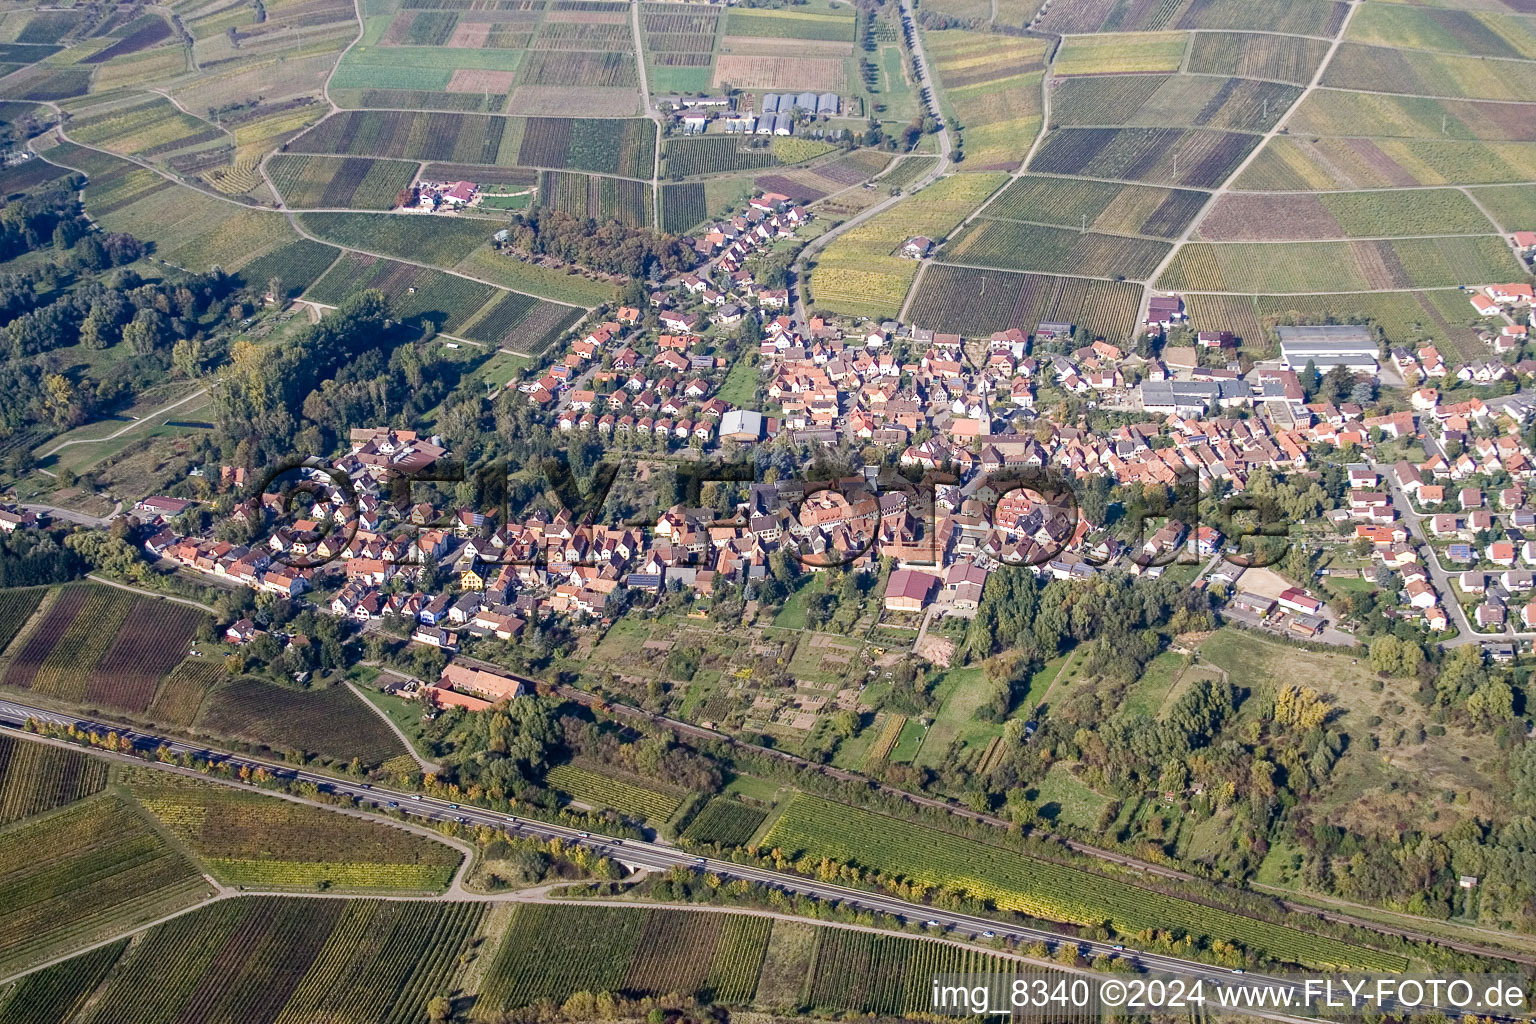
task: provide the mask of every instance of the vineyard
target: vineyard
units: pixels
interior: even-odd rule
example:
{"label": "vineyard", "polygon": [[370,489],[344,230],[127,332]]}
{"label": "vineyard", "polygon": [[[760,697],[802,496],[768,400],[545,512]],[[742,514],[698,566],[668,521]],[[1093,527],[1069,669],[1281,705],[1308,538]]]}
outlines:
{"label": "vineyard", "polygon": [[278,1022],[365,1021],[381,1024],[416,1024],[427,1019],[428,1000],[448,990],[460,956],[469,948],[485,914],[485,904],[248,897],[225,901],[154,927],[126,953],[77,1024],[164,1024],[181,1019]]}
{"label": "vineyard", "polygon": [[914,322],[932,325],[932,329],[976,336],[1017,327],[1031,333],[1040,321],[1067,322],[1079,325],[1097,335],[1116,341],[1130,337],[1143,290],[1138,284],[944,266],[930,265],[912,302],[910,316]]}
{"label": "vineyard", "polygon": [[105,761],[75,751],[0,735],[0,826],[67,805],[101,791],[106,786],[107,766]]}
{"label": "vineyard", "polygon": [[676,810],[681,798],[675,793],[646,787],[572,764],[555,765],[546,772],[545,781],[580,802],[594,806],[610,808],[630,817],[660,823],[668,819]]}
{"label": "vineyard", "polygon": [[506,292],[498,299],[486,305],[469,321],[462,326],[458,332],[462,337],[495,345],[499,345],[511,335],[518,326],[528,319],[530,313],[542,304],[533,298],[516,292]]}
{"label": "vineyard", "polygon": [[1287,124],[1293,132],[1309,135],[1356,135],[1442,139],[1480,139],[1494,141],[1516,141],[1536,138],[1536,110],[1527,104],[1517,105],[1473,101],[1387,95],[1318,89],[1300,103]]}
{"label": "vineyard", "polygon": [[1139,108],[1121,122],[1111,121],[1104,122],[1148,126],[1186,125],[1236,131],[1261,132],[1270,129],[1294,103],[1301,93],[1300,87],[1287,84],[1208,76],[1173,75]]}
{"label": "vineyard", "polygon": [[[437,330],[457,336],[463,326],[485,306],[505,294],[488,285],[441,271],[348,251],[330,271],[312,286],[307,295],[310,300],[335,306],[366,289],[378,289],[390,300],[393,313],[404,322],[418,327],[430,322]],[[517,296],[531,306],[538,300]]]}
{"label": "vineyard", "polygon": [[447,887],[461,859],[459,852],[445,845],[387,824],[340,815],[318,808],[168,774],[149,768],[125,768],[118,775],[151,814],[202,861],[209,871],[225,884],[258,888],[440,890]]}
{"label": "vineyard", "polygon": [[1198,227],[1199,236],[1212,241],[1277,241],[1359,237],[1377,238],[1434,234],[1487,234],[1493,227],[1471,199],[1456,189],[1416,191],[1410,203],[1393,192],[1352,192],[1315,195],[1289,193],[1273,195],[1247,193],[1223,195]]}
{"label": "vineyard", "polygon": [[1049,132],[1031,163],[1031,169],[1045,173],[1070,174],[1091,173],[1092,177],[1124,179],[1197,188],[1210,188],[1222,183],[1258,141],[1258,136],[1201,129],[1157,128],[1065,128]]}
{"label": "vineyard", "polygon": [[8,972],[117,933],[126,927],[186,906],[207,895],[206,884],[194,866],[127,803],[109,796],[75,804],[58,812],[0,833],[0,972]]}
{"label": "vineyard", "polygon": [[361,156],[468,164],[512,164],[521,139],[522,119],[485,114],[408,111],[378,111],[356,110],[339,112],[324,119],[289,144],[289,152]]}
{"label": "vineyard", "polygon": [[1224,32],[1207,32],[1194,34],[1189,54],[1188,71],[1192,73],[1238,76],[1253,79],[1276,80],[1305,86],[1310,81],[1327,52],[1328,44],[1325,40],[1279,35]]}
{"label": "vineyard", "polygon": [[904,714],[888,714],[883,723],[881,729],[867,751],[865,758],[866,766],[873,767],[884,763],[893,751],[908,720]]}
{"label": "vineyard", "polygon": [[1274,958],[1296,964],[1367,970],[1401,971],[1407,966],[1403,958],[1254,919],[1143,888],[1120,878],[1110,878],[1031,857],[1015,851],[802,794],[793,799],[760,845],[781,850],[788,856],[826,857],[871,868],[928,886],[966,892],[1001,909],[1015,910],[1048,919],[1086,925],[1109,921],[1121,935],[1133,935],[1149,928],[1178,930],[1216,940],[1234,940]]}
{"label": "vineyard", "polygon": [[1501,15],[1464,10],[1422,11],[1406,8],[1399,10],[1371,5],[1360,10],[1349,26],[1348,38],[1361,42],[1398,48],[1440,51],[1509,59],[1536,58],[1536,37],[1528,23]]}
{"label": "vineyard", "polygon": [[720,135],[668,139],[663,148],[664,174],[675,180],[695,175],[714,174],[776,166],[778,162],[769,147],[749,148],[746,142],[739,138]]}
{"label": "vineyard", "polygon": [[1017,168],[1041,126],[1041,83],[1046,45],[1045,41],[987,33],[950,30],[930,34],[928,48],[946,100],[960,124],[960,140],[967,168],[1012,170]]}
{"label": "vineyard", "polygon": [[221,661],[202,658],[189,658],[175,667],[162,683],[146,713],[149,720],[176,728],[188,728],[194,722],[208,692],[225,679],[225,670]]}
{"label": "vineyard", "polygon": [[151,156],[228,137],[223,130],[180,111],[167,99],[157,96],[146,102],[74,118],[70,122],[70,135],[82,143],[130,155]]}
{"label": "vineyard", "polygon": [[1496,235],[1333,242],[1191,244],[1184,246],[1159,279],[1158,286],[1165,289],[1270,294],[1446,287],[1516,279],[1522,271],[1504,241]]}
{"label": "vineyard", "polygon": [[1063,41],[1053,68],[1054,74],[1067,76],[1095,74],[1162,72],[1177,71],[1182,62],[1188,38],[1183,32],[1149,32],[1145,33],[1106,33],[1089,36],[1075,36]]}
{"label": "vineyard", "polygon": [[722,1003],[749,1003],[755,993],[772,922],[766,918],[660,909],[520,905],[494,958],[477,1005],[482,1013],[517,1008],[543,998],[561,1002],[574,992],[709,993]]}
{"label": "vineyard", "polygon": [[708,214],[705,186],[701,183],[664,184],[661,189],[660,199],[661,205],[661,231],[680,233],[705,220]]}
{"label": "vineyard", "polygon": [[1336,34],[1342,25],[1349,6],[1339,0],[1293,0],[1282,7],[1253,3],[1249,0],[1194,0],[1174,24],[1177,28],[1263,31],[1296,35],[1329,36]]}
{"label": "vineyard", "polygon": [[4,684],[63,700],[129,712],[143,712],[153,700],[158,683],[184,655],[195,629],[207,617],[196,610],[106,587],[87,585],[64,587],[5,671]]}
{"label": "vineyard", "polygon": [[1063,178],[1025,175],[1015,180],[985,209],[985,216],[1120,234],[1136,234],[1173,240],[1179,237],[1207,200],[1208,193]]}
{"label": "vineyard", "polygon": [[646,227],[650,221],[651,192],[649,182],[560,171],[542,171],[539,178],[538,199],[541,204],[580,217],[590,217],[599,221],[614,219],[629,227]]}
{"label": "vineyard", "polygon": [[37,609],[43,597],[48,592],[46,587],[31,587],[0,590],[0,652],[4,652]]}
{"label": "vineyard", "polygon": [[644,119],[544,118],[527,118],[516,163],[532,167],[593,171],[635,178],[650,178],[654,169],[656,137],[655,124]]}
{"label": "vineyard", "polygon": [[1455,184],[1495,184],[1524,181],[1536,156],[1536,142],[1475,142],[1434,139],[1303,138],[1283,136],[1273,139],[1238,179],[1237,187],[1250,190],[1319,190]]}
{"label": "vineyard", "polygon": [[299,295],[324,273],[340,254],[340,249],[301,237],[287,245],[280,247],[242,267],[237,275],[246,282],[255,285],[264,285],[275,277],[280,280],[282,289],[290,298]]}
{"label": "vineyard", "polygon": [[940,241],[1007,179],[1001,173],[969,173],[946,176],[837,238],[816,257],[810,280],[811,296],[815,303],[840,312],[887,316],[893,308],[899,310],[919,266],[896,255],[905,239],[921,234]]}
{"label": "vineyard", "polygon": [[[874,1015],[912,1015],[924,1013],[933,1005],[932,987],[935,978],[947,974],[1019,974],[1019,963],[993,954],[915,939],[825,927],[818,931],[808,983],[808,1003],[818,1007],[854,1007]],[[1036,972],[1057,977],[1049,972]]]}
{"label": "vineyard", "polygon": [[1475,331],[1467,326],[1470,310],[1464,293],[1458,290],[1432,290],[1409,292],[1377,292],[1311,295],[1258,296],[1255,301],[1258,317],[1267,323],[1272,317],[1289,322],[1297,315],[1301,322],[1338,321],[1349,322],[1364,318],[1380,326],[1390,343],[1411,344],[1422,336],[1444,345],[1461,360],[1473,360],[1486,352],[1486,347]]}
{"label": "vineyard", "polygon": [[1043,9],[1034,30],[1047,33],[1070,34],[1105,32],[1152,32],[1169,29],[1243,30],[1316,36],[1328,36],[1338,31],[1348,6],[1336,0],[1295,0],[1278,9],[1246,0],[1164,0],[1159,3],[1104,3],[1054,5],[1047,11]]}
{"label": "vineyard", "polygon": [[321,156],[278,154],[268,162],[267,168],[274,187],[284,202],[291,207],[352,208],[378,210],[392,209],[396,205],[399,194],[411,184],[416,174],[417,164],[412,162],[351,157],[336,158]]}
{"label": "vineyard", "polygon": [[300,751],[346,763],[356,758],[367,766],[374,766],[401,752],[401,743],[385,723],[343,685],[314,690],[297,690],[245,676],[223,685],[209,694],[195,726],[198,732],[233,738],[277,751]]}
{"label": "vineyard", "polygon": [[1525,102],[1536,90],[1536,64],[1528,62],[1496,62],[1471,56],[1396,49],[1347,42],[1340,45],[1324,74],[1322,84],[1328,87],[1410,95]]}
{"label": "vineyard", "polygon": [[1079,231],[1011,221],[980,218],[972,222],[940,251],[939,258],[950,263],[1017,270],[1051,271],[1089,276],[1146,279],[1157,267],[1171,247],[1165,242]]}
{"label": "vineyard", "polygon": [[7,1024],[58,1024],[69,1019],[95,990],[126,948],[128,940],[123,939],[25,976],[8,991],[0,990],[0,1020]]}
{"label": "vineyard", "polygon": [[398,216],[364,213],[314,213],[302,215],[300,219],[305,229],[316,236],[349,248],[445,267],[452,267],[476,249],[489,245],[497,225],[491,221],[475,219],[452,219],[418,216]]}
{"label": "vineyard", "polygon": [[681,837],[688,842],[733,847],[744,846],[767,817],[765,812],[725,797],[715,797],[694,817]]}

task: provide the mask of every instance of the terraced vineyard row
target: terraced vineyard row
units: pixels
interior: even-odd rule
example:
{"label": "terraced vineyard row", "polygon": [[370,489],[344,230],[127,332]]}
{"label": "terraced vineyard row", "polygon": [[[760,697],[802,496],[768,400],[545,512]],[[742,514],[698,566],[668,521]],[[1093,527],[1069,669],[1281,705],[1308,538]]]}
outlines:
{"label": "terraced vineyard row", "polygon": [[1012,851],[930,828],[802,794],[792,800],[760,845],[794,855],[806,854],[861,865],[929,885],[965,891],[1002,909],[1017,910],[1043,918],[1087,925],[1109,920],[1121,934],[1132,935],[1147,929],[1175,929],[1216,940],[1233,940],[1278,960],[1311,966],[1396,971],[1406,968],[1404,958],[1251,918]]}

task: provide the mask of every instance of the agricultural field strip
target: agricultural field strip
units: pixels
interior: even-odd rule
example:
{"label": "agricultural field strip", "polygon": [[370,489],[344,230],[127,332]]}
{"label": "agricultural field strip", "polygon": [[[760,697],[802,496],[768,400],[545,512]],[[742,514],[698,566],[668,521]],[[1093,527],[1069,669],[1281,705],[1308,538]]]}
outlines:
{"label": "agricultural field strip", "polygon": [[[452,269],[370,251],[352,246],[327,241],[308,232],[294,216],[287,215],[288,222],[301,237],[323,244],[383,259],[390,259],[427,269],[436,270],[501,290],[526,295],[537,300],[567,307],[589,310],[594,307],[584,307],[564,301],[514,289]],[[193,188],[197,191],[237,207],[244,211],[250,211],[252,207],[212,190],[191,185],[148,163],[138,159],[80,143],[68,138],[60,126],[57,133],[67,142],[104,155],[133,163],[156,174],[175,185]],[[61,164],[54,164],[70,171],[75,170]]]}
{"label": "agricultural field strip", "polygon": [[952,262],[936,258],[924,261],[926,265],[935,265],[967,270],[984,270],[1015,274],[1107,282],[1124,282],[1134,284],[1146,284],[1154,278],[1137,278],[1121,276],[1111,276],[1072,272],[1031,269],[1022,269],[1017,266],[1008,266],[993,264]]}
{"label": "agricultural field strip", "polygon": [[[539,301],[573,308],[589,310],[594,307],[583,307],[576,304],[542,296],[529,292],[523,292],[449,268],[359,248],[355,246],[326,240],[310,233],[303,227],[296,217],[289,216],[289,221],[301,236],[313,241],[380,259],[402,263],[455,276],[503,291],[524,295]],[[346,213],[355,213],[360,211],[347,210]]]}
{"label": "agricultural field strip", "polygon": [[1093,39],[1103,35],[1126,34],[1150,34],[1157,32],[1188,35],[1203,34],[1231,34],[1280,36],[1311,39],[1332,42],[1333,36],[1248,28],[1180,28],[1178,29],[1144,30],[1127,30],[1123,32],[1108,30],[1096,32],[1053,33],[1064,41],[1073,38]]}
{"label": "agricultural field strip", "polygon": [[[1063,225],[1048,221],[1006,216],[979,211],[972,220],[986,220],[1031,225],[1048,228],[1063,229]],[[1167,238],[1138,232],[1120,231],[1107,231],[1095,229],[1090,225],[1088,233],[1128,239],[1140,239],[1165,243],[1170,242]]]}

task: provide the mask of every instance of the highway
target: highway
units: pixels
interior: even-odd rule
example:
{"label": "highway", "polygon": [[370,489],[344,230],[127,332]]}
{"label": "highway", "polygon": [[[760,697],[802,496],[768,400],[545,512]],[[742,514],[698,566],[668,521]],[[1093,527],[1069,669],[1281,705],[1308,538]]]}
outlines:
{"label": "highway", "polygon": [[[103,733],[116,732],[144,751],[166,746],[172,753],[204,755],[224,764],[262,768],[278,777],[312,783],[323,791],[349,797],[380,809],[397,809],[428,821],[490,826],[523,835],[585,845],[635,869],[667,870],[676,867],[712,872],[720,877],[758,882],[784,891],[896,916],[907,923],[927,924],[937,934],[986,941],[998,936],[1017,942],[1076,943],[1086,958],[1104,955],[1130,957],[1139,969],[1229,986],[1297,985],[1294,980],[1250,972],[1242,975],[1214,965],[1167,955],[1118,949],[1111,942],[1084,940],[1065,932],[1021,926],[758,867],[702,857],[666,845],[592,833],[535,819],[524,818],[319,773],[242,754],[235,754],[0,699],[0,725],[20,730],[29,719]],[[1271,1019],[1303,1019],[1269,1012]],[[186,771],[174,765],[159,765],[171,771]],[[1446,1007],[1448,1015],[1460,1012]]]}

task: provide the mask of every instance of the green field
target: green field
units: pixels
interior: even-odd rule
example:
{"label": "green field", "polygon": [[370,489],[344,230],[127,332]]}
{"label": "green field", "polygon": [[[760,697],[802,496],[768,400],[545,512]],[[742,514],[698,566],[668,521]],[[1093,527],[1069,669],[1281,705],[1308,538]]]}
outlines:
{"label": "green field", "polygon": [[[1400,957],[1238,915],[1142,888],[1124,879],[1105,877],[1023,855],[1002,845],[992,845],[803,794],[793,799],[771,828],[761,845],[780,849],[788,856],[828,857],[927,885],[965,892],[1005,909],[1018,910],[1048,919],[1083,924],[1110,921],[1119,934],[1130,936],[1149,928],[1181,930],[1214,940],[1235,940],[1274,959],[1303,965],[1370,970],[1402,970],[1407,963]],[[999,832],[998,844],[1007,842]]]}

